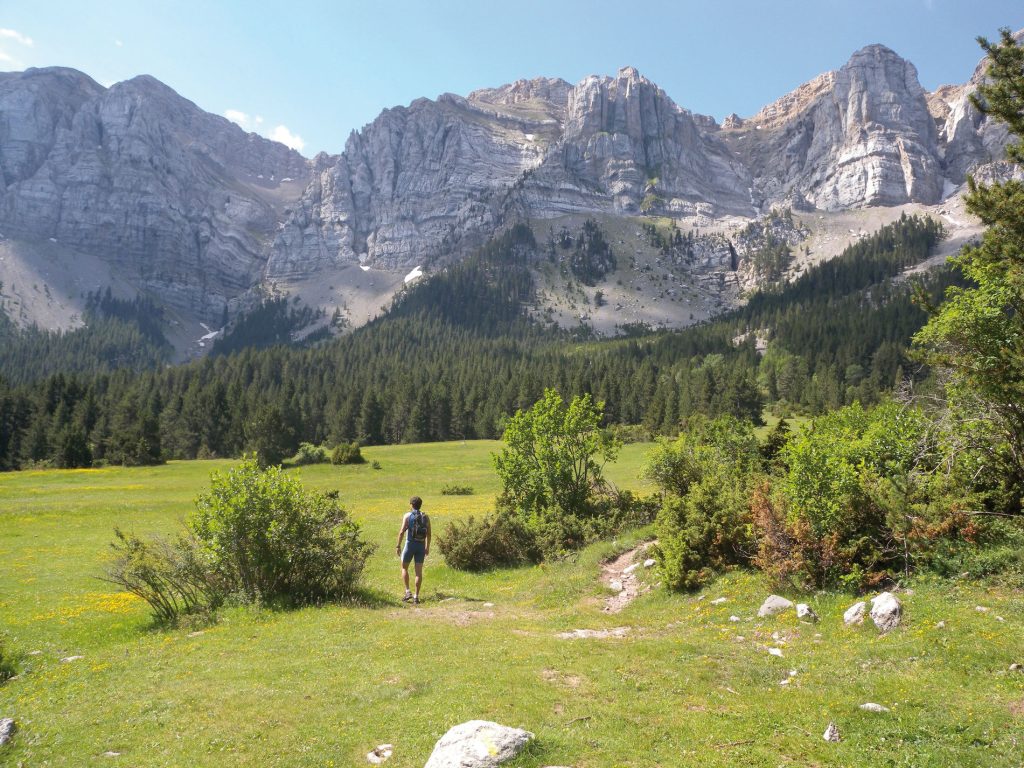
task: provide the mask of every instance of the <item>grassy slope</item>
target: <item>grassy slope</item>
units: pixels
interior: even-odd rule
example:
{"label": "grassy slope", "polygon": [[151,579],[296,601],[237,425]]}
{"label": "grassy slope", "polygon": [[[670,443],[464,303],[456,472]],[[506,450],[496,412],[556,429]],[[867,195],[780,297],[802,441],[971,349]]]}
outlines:
{"label": "grassy slope", "polygon": [[[0,689],[0,716],[15,716],[22,730],[0,760],[29,765],[168,765],[268,766],[359,765],[373,745],[391,741],[397,749],[388,766],[422,766],[435,740],[451,725],[475,717],[526,727],[539,735],[536,747],[518,766],[799,765],[1019,766],[1024,676],[1005,672],[1023,651],[1024,609],[1020,594],[963,584],[915,584],[904,627],[883,638],[870,627],[845,629],[840,618],[851,598],[827,595],[811,599],[823,620],[817,627],[799,624],[792,615],[768,620],[754,618],[767,589],[755,576],[732,573],[701,596],[669,595],[658,589],[615,616],[602,613],[597,563],[612,551],[611,543],[590,548],[576,562],[478,575],[455,574],[433,555],[427,567],[424,606],[402,607],[392,544],[406,497],[421,494],[439,529],[450,518],[487,510],[497,488],[487,457],[495,442],[365,449],[384,468],[319,466],[296,470],[311,487],[336,488],[379,548],[368,569],[367,585],[377,605],[335,605],[284,613],[233,611],[201,634],[150,630],[145,609],[96,579],[114,525],[142,532],[172,532],[220,462],[186,462],[155,468],[0,474],[0,624],[20,651],[42,651],[23,660],[24,675]],[[623,487],[643,488],[636,477],[646,447],[629,445],[609,474]],[[559,640],[559,630],[630,626],[634,634],[620,640]],[[448,482],[472,485],[477,495],[445,498],[437,493]],[[820,736],[830,718],[839,724],[845,741],[827,745]],[[765,652],[774,631],[787,638],[782,660]],[[893,713],[873,716],[856,708],[866,700],[886,704]],[[798,671],[789,686],[778,685],[791,669]],[[60,664],[60,657],[81,654],[82,660]]]}

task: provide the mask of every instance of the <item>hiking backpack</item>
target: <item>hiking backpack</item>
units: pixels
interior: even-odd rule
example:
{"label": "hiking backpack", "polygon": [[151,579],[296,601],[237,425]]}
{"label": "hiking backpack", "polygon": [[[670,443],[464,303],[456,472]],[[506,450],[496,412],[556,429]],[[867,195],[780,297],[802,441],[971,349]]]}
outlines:
{"label": "hiking backpack", "polygon": [[421,542],[426,540],[428,527],[426,517],[420,510],[415,510],[410,513],[408,524],[409,540]]}

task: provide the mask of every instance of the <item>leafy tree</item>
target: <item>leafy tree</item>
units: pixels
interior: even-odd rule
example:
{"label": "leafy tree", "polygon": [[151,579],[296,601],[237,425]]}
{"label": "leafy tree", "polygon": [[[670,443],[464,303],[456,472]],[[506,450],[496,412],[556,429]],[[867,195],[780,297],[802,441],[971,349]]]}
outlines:
{"label": "leafy tree", "polygon": [[604,402],[594,402],[590,394],[575,397],[567,405],[556,390],[546,389],[542,398],[528,410],[516,412],[507,422],[503,437],[506,447],[493,459],[502,484],[504,500],[515,509],[531,514],[548,507],[555,507],[567,514],[585,514],[595,488],[603,484],[602,467],[616,457],[619,446],[615,439],[600,427]]}
{"label": "leafy tree", "polygon": [[[979,457],[979,468],[988,467],[989,484],[1002,484],[1005,490],[997,504],[1019,514],[1024,493],[1024,183],[1016,179],[985,186],[970,178],[967,208],[988,226],[980,244],[965,247],[953,262],[970,281],[970,286],[949,288],[945,301],[915,338],[925,360],[947,374],[946,396],[960,423],[964,446]],[[998,43],[978,38],[990,61],[986,79],[971,100],[983,112],[1006,123],[1015,141],[1006,149],[1009,159],[1024,163],[1024,50],[1004,28]]]}

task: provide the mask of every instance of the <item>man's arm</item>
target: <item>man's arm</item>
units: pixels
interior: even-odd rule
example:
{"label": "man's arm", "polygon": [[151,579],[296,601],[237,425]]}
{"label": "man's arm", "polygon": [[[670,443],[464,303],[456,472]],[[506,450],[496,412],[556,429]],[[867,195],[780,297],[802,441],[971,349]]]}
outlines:
{"label": "man's arm", "polygon": [[407,530],[408,524],[408,519],[409,513],[406,513],[403,517],[402,525],[399,533],[396,547],[396,551],[400,552],[401,548],[402,540]]}

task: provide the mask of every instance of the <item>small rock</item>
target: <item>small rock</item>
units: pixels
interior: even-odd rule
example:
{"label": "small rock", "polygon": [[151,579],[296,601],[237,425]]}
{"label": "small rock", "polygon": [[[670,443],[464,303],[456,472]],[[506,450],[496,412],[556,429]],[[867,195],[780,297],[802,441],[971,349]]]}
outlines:
{"label": "small rock", "polygon": [[105,757],[117,757],[121,755],[121,753],[116,751],[108,750],[103,753],[104,758]]}
{"label": "small rock", "polygon": [[712,605],[719,605],[724,603],[728,601],[726,597],[721,597],[713,600],[711,602]]}
{"label": "small rock", "polygon": [[859,709],[865,711],[875,713],[885,713],[891,711],[886,707],[872,702],[868,702],[863,704],[859,705]]}
{"label": "small rock", "polygon": [[733,615],[732,614],[729,618],[730,623],[731,622],[738,622],[740,621],[740,617]]}
{"label": "small rock", "polygon": [[998,615],[994,617],[996,621],[1001,622],[1005,622],[1005,621],[1004,617]]}
{"label": "small rock", "polygon": [[791,680],[790,678],[782,679],[779,683],[780,686],[787,686],[790,684]]}
{"label": "small rock", "polygon": [[15,722],[12,718],[4,718],[0,720],[0,746],[2,746],[11,740],[17,729]]}
{"label": "small rock", "polygon": [[623,583],[619,580],[613,580],[609,582],[609,586],[612,591],[619,592],[623,591]]}
{"label": "small rock", "polygon": [[379,764],[383,763],[390,758],[393,752],[393,745],[389,744],[383,744],[376,747],[366,755],[367,761],[373,764]]}
{"label": "small rock", "polygon": [[461,768],[494,768],[518,755],[534,735],[525,730],[503,726],[497,723],[479,720],[473,720],[453,727],[437,742],[424,768],[448,768],[455,765]]}
{"label": "small rock", "polygon": [[74,655],[66,657],[59,659],[63,663],[68,663],[83,659],[85,657],[82,655]]}
{"label": "small rock", "polygon": [[944,629],[946,625],[944,620],[936,623],[935,627],[938,629]]}
{"label": "small rock", "polygon": [[829,723],[823,735],[823,739],[827,742],[841,742],[841,736],[838,728],[834,722],[829,722]]}
{"label": "small rock", "polygon": [[653,558],[649,558],[644,561],[643,566],[644,568],[648,568],[652,567],[656,564],[656,560]]}
{"label": "small rock", "polygon": [[482,607],[487,608],[492,608],[494,607],[494,603],[490,602],[485,602]]}
{"label": "small rock", "polygon": [[785,598],[775,595],[770,595],[764,602],[758,611],[758,617],[765,617],[774,615],[793,607],[793,603]]}
{"label": "small rock", "polygon": [[640,563],[635,563],[623,569],[622,574],[628,574],[632,573],[640,567]]}
{"label": "small rock", "polygon": [[871,599],[872,605],[870,615],[877,628],[884,633],[890,631],[899,625],[902,612],[902,606],[899,600],[890,592],[883,592]]}
{"label": "small rock", "polygon": [[980,606],[980,605],[975,607],[975,611],[979,612],[980,613],[986,613],[990,611],[991,610],[989,607],[985,606]]}
{"label": "small rock", "polygon": [[33,656],[41,655],[42,651],[38,650],[34,650],[27,653],[29,654],[26,655]]}
{"label": "small rock", "polygon": [[780,648],[775,647],[767,649],[769,654],[780,658],[783,657],[783,652]]}
{"label": "small rock", "polygon": [[800,603],[796,605],[797,618],[813,622],[817,622],[819,618],[815,611],[806,603]]}
{"label": "small rock", "polygon": [[844,616],[844,622],[846,626],[862,625],[866,609],[866,602],[857,602],[845,611]]}
{"label": "small rock", "polygon": [[1009,667],[1009,671],[1014,672],[1019,672],[1024,671],[1024,665],[1017,663],[1011,663]]}

